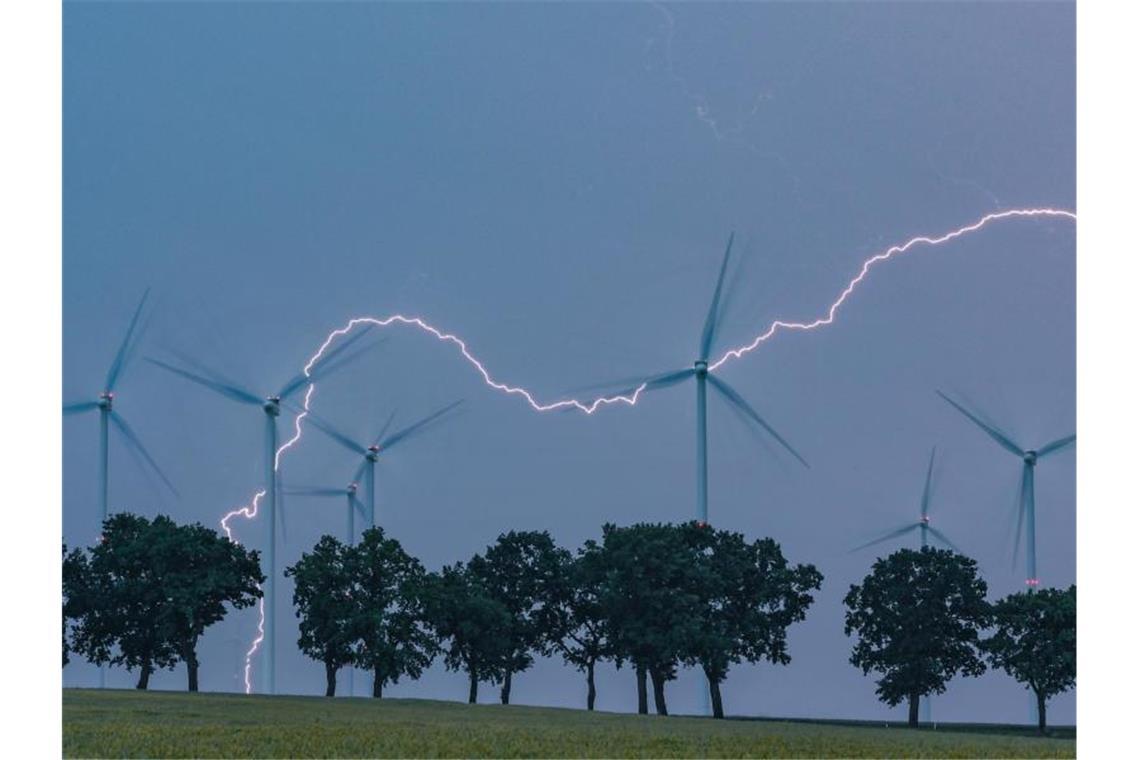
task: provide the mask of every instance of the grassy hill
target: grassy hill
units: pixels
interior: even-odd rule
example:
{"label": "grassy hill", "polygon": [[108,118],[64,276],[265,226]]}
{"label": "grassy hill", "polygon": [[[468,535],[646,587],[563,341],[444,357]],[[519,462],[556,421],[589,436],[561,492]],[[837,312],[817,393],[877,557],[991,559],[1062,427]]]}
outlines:
{"label": "grassy hill", "polygon": [[1075,757],[1075,740],[1071,728],[1058,738],[1036,738],[1017,728],[941,726],[936,730],[816,721],[737,720],[717,721],[703,718],[642,716],[519,706],[476,705],[420,700],[385,700],[305,697],[64,689],[63,694],[63,750],[66,757],[590,757]]}

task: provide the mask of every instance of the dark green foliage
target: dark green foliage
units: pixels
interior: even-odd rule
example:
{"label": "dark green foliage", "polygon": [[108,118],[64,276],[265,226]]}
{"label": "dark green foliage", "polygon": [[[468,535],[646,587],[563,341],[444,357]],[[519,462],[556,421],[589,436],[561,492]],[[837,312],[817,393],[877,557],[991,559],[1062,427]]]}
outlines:
{"label": "dark green foliage", "polygon": [[605,633],[617,664],[631,662],[637,675],[639,713],[648,712],[645,684],[646,674],[652,680],[655,704],[658,714],[667,714],[663,685],[676,677],[676,669],[700,623],[700,598],[695,592],[693,552],[684,535],[676,526],[660,524],[639,524],[623,528],[608,524],[603,527],[602,553],[607,575],[599,593],[599,601],[605,617]]}
{"label": "dark green foliage", "polygon": [[73,629],[72,648],[95,664],[108,663],[141,670],[137,688],[146,689],[152,672],[161,668],[172,668],[180,657],[175,635],[176,620],[166,586],[169,577],[175,569],[167,557],[177,540],[176,525],[168,518],[160,516],[152,522],[140,516],[122,513],[110,516],[104,524],[101,541],[81,559],[74,553],[69,559],[71,565],[64,573],[65,594],[74,606],[77,619]]}
{"label": "dark green foliage", "polygon": [[605,615],[600,596],[606,576],[605,557],[600,546],[595,541],[588,541],[575,558],[567,552],[560,555],[560,567],[543,611],[545,628],[556,651],[560,652],[566,662],[585,672],[587,677],[587,710],[593,710],[596,697],[594,677],[596,664],[609,654],[609,644],[605,634]]}
{"label": "dark green foliage", "polygon": [[749,543],[739,534],[693,523],[681,528],[694,552],[691,579],[696,582],[691,592],[699,599],[699,625],[695,626],[684,655],[687,664],[700,665],[709,681],[714,717],[724,718],[720,687],[731,665],[742,661],[786,664],[791,661],[787,651],[787,627],[802,620],[813,601],[810,591],[819,589],[823,577],[813,565],[789,566],[777,543],[768,538]]}
{"label": "dark green foliage", "polygon": [[986,626],[989,613],[985,582],[977,576],[976,561],[953,552],[925,547],[920,551],[903,549],[877,561],[861,585],[851,587],[844,601],[847,607],[845,633],[859,636],[849,661],[867,673],[873,670],[881,674],[876,691],[881,700],[892,706],[909,700],[909,723],[917,726],[919,697],[944,691],[947,682],[957,674],[976,677],[986,670],[979,649],[979,630]]}
{"label": "dark green foliage", "polygon": [[385,684],[396,683],[405,675],[416,680],[431,663],[438,649],[435,639],[425,622],[426,575],[419,561],[409,556],[395,539],[386,539],[382,528],[375,527],[365,531],[359,544],[348,550],[348,570],[353,586],[352,596],[354,605],[350,632],[355,643],[355,664],[374,673],[373,696],[380,697]]}
{"label": "dark green foliage", "polygon": [[1074,687],[1076,674],[1076,585],[1065,590],[1049,589],[1022,592],[1008,596],[993,605],[993,622],[996,632],[982,644],[993,667],[1002,669],[1034,692],[1038,705],[1038,730],[1044,733],[1046,726],[1046,701],[1051,697]]}
{"label": "dark green foliage", "polygon": [[224,618],[227,605],[236,609],[246,608],[255,604],[261,596],[260,585],[266,580],[260,569],[258,552],[248,550],[200,524],[176,527],[176,538],[167,549],[169,568],[164,582],[175,619],[174,636],[179,655],[187,667],[189,691],[198,691],[198,673],[197,644],[205,629]]}
{"label": "dark green foliage", "polygon": [[293,602],[300,622],[299,648],[306,655],[325,664],[326,672],[326,696],[334,696],[336,675],[340,668],[354,661],[353,643],[355,638],[353,628],[356,604],[353,598],[353,583],[348,568],[348,549],[334,537],[325,534],[309,553],[304,553],[296,564],[285,569],[285,576],[294,578]]}
{"label": "dark green foliage", "polygon": [[468,570],[484,590],[505,608],[510,617],[510,625],[505,635],[508,650],[500,666],[502,704],[509,704],[512,675],[526,670],[532,665],[534,653],[548,653],[553,645],[554,631],[549,630],[543,610],[556,593],[555,588],[560,581],[559,572],[569,557],[569,553],[555,546],[548,532],[526,531],[511,531],[499,536],[495,544],[488,547],[483,555],[476,555],[469,561]]}
{"label": "dark green foliage", "polygon": [[450,670],[467,672],[469,679],[468,702],[476,703],[479,681],[497,681],[502,677],[504,661],[512,654],[512,616],[505,606],[495,598],[468,566],[458,563],[443,568],[440,573],[428,576],[424,596],[427,618],[438,639],[447,643],[443,649],[445,666]]}

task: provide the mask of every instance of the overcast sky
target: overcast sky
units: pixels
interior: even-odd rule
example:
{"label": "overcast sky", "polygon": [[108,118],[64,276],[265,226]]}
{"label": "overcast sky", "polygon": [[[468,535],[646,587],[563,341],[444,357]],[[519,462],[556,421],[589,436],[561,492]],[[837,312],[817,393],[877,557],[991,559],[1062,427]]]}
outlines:
{"label": "overcast sky", "polygon": [[[142,290],[153,286],[152,320],[115,400],[180,490],[178,501],[163,493],[113,438],[111,507],[212,525],[259,489],[263,416],[138,360],[182,350],[268,394],[301,368],[330,331],[357,315],[415,314],[461,337],[497,380],[524,387],[546,402],[590,383],[691,366],[727,234],[737,232],[739,265],[716,349],[747,343],[773,320],[820,317],[869,255],[919,234],[942,234],[997,209],[1043,205],[1075,209],[1074,8],[1071,3],[409,5],[66,3],[64,18],[64,387],[66,400],[94,398]],[[919,248],[874,270],[828,328],[781,335],[720,371],[810,461],[807,471],[710,397],[710,518],[716,526],[777,539],[791,561],[816,563],[826,579],[807,620],[790,631],[790,666],[737,666],[723,688],[729,713],[881,719],[904,717],[876,701],[873,680],[849,665],[841,596],[867,573],[876,552],[849,553],[850,548],[916,515],[929,448],[938,445],[933,522],[979,562],[994,598],[1023,588],[1023,562],[1012,568],[1012,527],[1020,464],[934,395],[937,387],[967,398],[1028,448],[1075,431],[1075,233],[1069,220],[1006,220],[946,246]],[[523,400],[491,390],[454,349],[413,328],[388,328],[376,352],[316,388],[313,409],[363,437],[395,410],[398,424],[462,397],[465,413],[386,456],[378,467],[379,522],[430,569],[473,555],[507,529],[548,529],[567,548],[599,535],[601,523],[692,519],[695,487],[693,386],[684,385],[593,415],[533,412]],[[1037,470],[1039,576],[1047,587],[1075,582],[1075,453],[1048,458]],[[89,545],[97,534],[95,417],[65,419],[64,541]],[[938,720],[1028,720],[1025,692],[1003,673],[955,680],[933,706]],[[231,614],[201,645],[203,690],[239,690],[242,655],[257,623],[254,610]],[[285,482],[344,485],[358,461],[311,430],[281,461]],[[559,661],[543,661],[513,681],[517,703],[581,706],[585,679]],[[324,532],[343,533],[342,503],[290,498],[284,563],[291,563]],[[279,690],[321,694],[323,666],[297,654],[289,588],[280,582]],[[420,680],[390,688],[391,696],[463,699],[465,679],[437,665]],[[635,709],[633,674],[606,666],[599,675],[599,710]],[[698,676],[688,670],[667,689],[672,711],[698,708]],[[65,685],[93,685],[97,669],[78,663],[64,669]],[[1072,694],[1051,703],[1050,721],[1075,721]],[[237,520],[236,537],[260,548],[263,526]],[[184,688],[182,667],[152,678],[154,688]],[[133,676],[112,670],[108,684],[127,687]]]}

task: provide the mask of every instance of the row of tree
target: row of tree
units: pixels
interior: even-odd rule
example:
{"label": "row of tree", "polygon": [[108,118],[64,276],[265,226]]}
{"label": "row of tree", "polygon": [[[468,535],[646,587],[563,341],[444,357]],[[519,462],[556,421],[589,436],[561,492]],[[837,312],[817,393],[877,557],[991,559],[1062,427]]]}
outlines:
{"label": "row of tree", "polygon": [[[470,559],[429,573],[379,528],[369,529],[353,547],[326,535],[284,573],[293,579],[302,653],[325,664],[328,697],[335,695],[337,672],[348,666],[372,672],[374,697],[403,677],[415,679],[440,655],[447,669],[467,673],[469,702],[476,702],[480,682],[499,683],[501,702],[509,703],[513,677],[526,671],[538,656],[558,655],[586,676],[588,710],[596,701],[595,669],[603,660],[630,667],[636,677],[638,712],[647,713],[650,685],[658,714],[667,714],[665,687],[681,667],[699,667],[707,677],[714,716],[725,715],[720,688],[735,663],[788,663],[787,629],[804,618],[823,577],[813,565],[791,565],[771,538],[748,542],[742,534],[689,524],[604,525],[601,541],[588,540],[575,554],[555,544],[547,532],[511,531]],[[846,632],[857,637],[850,660],[865,673],[876,672],[878,697],[891,706],[908,701],[910,723],[917,724],[919,699],[943,691],[954,675],[979,676],[988,665],[1005,670],[1037,695],[1040,729],[1045,730],[1045,700],[1075,684],[1076,589],[1026,592],[989,604],[975,561],[951,551],[902,550],[876,561],[870,574],[846,594]],[[145,688],[152,671],[186,662],[190,689],[197,689],[196,644],[205,628],[223,617],[227,607],[249,607],[260,597],[258,555],[199,525],[178,526],[163,516],[154,521],[124,513],[108,519],[101,542],[89,550],[64,552],[64,664],[72,650],[92,661],[140,668],[139,688]]]}

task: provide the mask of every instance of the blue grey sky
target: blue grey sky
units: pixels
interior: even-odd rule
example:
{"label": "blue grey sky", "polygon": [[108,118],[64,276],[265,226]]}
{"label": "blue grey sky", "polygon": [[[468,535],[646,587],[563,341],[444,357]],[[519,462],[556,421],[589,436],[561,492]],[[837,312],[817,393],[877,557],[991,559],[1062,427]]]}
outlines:
{"label": "blue grey sky", "polygon": [[[142,290],[153,286],[153,319],[115,402],[180,489],[180,500],[165,495],[116,442],[111,451],[111,507],[212,525],[260,487],[262,417],[138,360],[178,349],[270,393],[299,369],[331,330],[356,315],[414,314],[463,337],[495,377],[552,401],[585,384],[691,366],[726,238],[735,230],[741,257],[717,349],[744,344],[774,320],[820,317],[868,256],[918,234],[941,234],[1001,208],[1075,205],[1075,56],[1073,3],[607,4],[67,3],[64,14],[64,387],[66,400],[94,397]],[[790,666],[738,666],[723,689],[729,713],[882,719],[903,717],[875,700],[873,681],[847,663],[841,596],[868,571],[876,553],[847,550],[916,514],[928,452],[938,445],[933,521],[979,562],[994,597],[1022,589],[1023,567],[1012,568],[1012,519],[1020,464],[935,396],[935,387],[960,394],[1030,447],[1075,431],[1075,233],[1067,219],[1008,220],[939,248],[919,248],[876,269],[826,329],[781,335],[721,371],[811,462],[809,471],[745,427],[718,399],[710,400],[710,516],[715,525],[778,540],[791,561],[816,563],[826,579],[807,620],[790,633]],[[317,387],[312,408],[351,431],[366,435],[396,409],[398,425],[456,398],[467,399],[463,415],[393,452],[378,468],[379,522],[432,570],[481,550],[505,529],[546,529],[569,548],[598,535],[603,521],[688,520],[694,515],[694,392],[688,384],[592,415],[533,412],[522,400],[492,391],[454,349],[410,328],[389,328],[375,353]],[[1044,586],[1075,582],[1075,454],[1069,450],[1038,468],[1038,559]],[[97,534],[95,418],[64,420],[64,540],[89,545]],[[953,681],[933,707],[938,720],[1025,721],[1028,698],[1004,673]],[[203,689],[239,691],[242,654],[257,622],[247,610],[212,628],[201,648]],[[312,431],[281,462],[285,482],[342,485],[357,462]],[[514,679],[515,702],[581,706],[586,686],[577,672],[551,659]],[[344,530],[341,504],[290,498],[288,563],[325,533]],[[280,690],[320,694],[323,668],[296,653],[292,612],[280,615]],[[422,680],[392,687],[391,696],[463,699],[465,679],[436,665]],[[634,709],[633,675],[607,666],[599,676],[599,709]],[[698,708],[698,676],[687,671],[667,689],[674,712]],[[96,669],[76,663],[64,670],[65,685],[92,685]],[[1075,721],[1072,694],[1051,703],[1051,721]],[[237,520],[237,538],[260,548],[262,526]],[[155,688],[184,688],[180,669],[152,678]],[[128,673],[111,671],[110,685],[130,686]]]}

